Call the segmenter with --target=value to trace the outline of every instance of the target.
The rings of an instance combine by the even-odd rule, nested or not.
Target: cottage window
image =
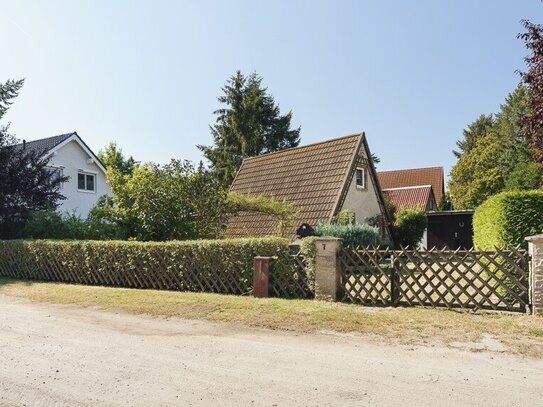
[[[48,183],[51,184],[58,184],[59,180],[63,177],[62,176],[63,173],[61,168],[55,168],[47,167],[42,171],[44,171],[48,178]],[[59,186],[62,187],[62,183],[60,183]]]
[[[360,167],[356,169],[356,185],[358,189],[366,189],[366,173],[365,168]]]
[[[95,190],[95,174],[81,173],[82,172],[78,173],[78,189],[79,191],[90,192],[94,192]]]

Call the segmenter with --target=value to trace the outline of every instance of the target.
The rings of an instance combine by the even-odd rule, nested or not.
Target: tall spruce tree
[[[481,114],[473,123],[469,124],[467,128],[463,130],[463,139],[457,141],[458,151],[454,150],[453,153],[456,157],[456,158],[460,158],[462,154],[467,153],[474,148],[476,144],[478,139],[487,134],[494,124],[494,119],[492,114],[488,115]]]
[[[59,191],[60,182],[67,181],[66,177],[51,179],[50,175],[45,168],[48,162],[48,157],[40,157],[32,150],[25,149],[22,145],[17,145],[18,141],[13,135],[9,134],[9,124],[0,126],[0,239],[5,239],[17,237],[19,232],[32,212],[50,208],[56,208],[59,200],[64,198]],[[24,80],[14,81],[10,80],[3,84],[0,83],[0,120],[4,116],[23,86]]]
[[[297,146],[300,140],[300,128],[291,129],[292,111],[281,116],[279,107],[273,98],[262,85],[262,78],[256,73],[246,76],[238,70],[227,82],[222,90],[223,94],[217,100],[224,106],[214,112],[216,116],[215,124],[211,128],[213,139],[213,146],[197,145],[210,162],[213,173],[224,186],[230,185],[244,158]]]

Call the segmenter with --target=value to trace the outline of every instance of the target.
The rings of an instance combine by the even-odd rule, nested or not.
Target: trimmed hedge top
[[[306,294],[310,289],[300,292],[299,272],[289,253],[288,240],[274,237],[268,238],[185,241],[153,242],[118,241],[79,241],[23,240],[0,241],[0,275],[7,277],[122,287],[211,292],[229,294],[246,294],[252,292],[253,262],[255,256],[267,256],[276,258],[272,263],[272,291],[283,296],[300,296]]]
[[[543,191],[538,189],[533,191],[517,191],[505,192],[492,196],[480,205],[476,210],[473,218],[474,244],[477,249],[492,249],[496,247],[504,247],[510,245],[519,245],[526,247],[525,237],[543,233]]]

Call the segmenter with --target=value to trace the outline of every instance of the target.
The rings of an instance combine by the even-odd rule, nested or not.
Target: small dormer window
[[[366,189],[366,173],[365,168],[359,166],[356,170],[356,185],[358,189]]]
[[[86,173],[79,172],[78,175],[78,189],[79,191],[90,192],[94,192],[95,190],[95,175]]]

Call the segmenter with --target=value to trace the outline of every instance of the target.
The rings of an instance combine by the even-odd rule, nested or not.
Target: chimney
[[[23,150],[27,149],[26,148],[26,140],[23,139]]]

